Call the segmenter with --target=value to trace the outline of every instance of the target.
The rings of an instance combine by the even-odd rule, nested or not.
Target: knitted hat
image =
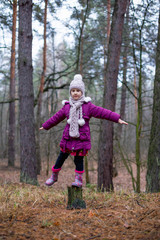
[[[85,87],[84,83],[82,79],[82,76],[79,74],[77,74],[73,77],[75,78],[71,81],[69,89],[70,92],[73,88],[76,88],[82,91],[83,96],[85,92]]]

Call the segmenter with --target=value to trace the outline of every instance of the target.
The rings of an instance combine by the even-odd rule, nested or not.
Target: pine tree
[[[20,181],[25,182],[31,184],[37,184],[37,173],[36,150],[35,137],[34,106],[33,83],[32,77],[32,73],[33,69],[32,64],[32,0],[24,1],[26,0],[20,0],[19,3],[19,89],[20,107],[19,111],[20,111],[19,115],[20,131],[20,154],[21,168]]]
[[[8,166],[14,166],[15,162],[15,55],[16,51],[15,47],[16,37],[16,28],[17,10],[17,0],[14,0],[13,3],[13,17],[12,34],[12,38],[11,57],[11,61],[10,80],[10,100],[11,102],[9,104],[9,127],[8,144]]]
[[[122,39],[122,35],[124,19],[124,13],[125,15],[128,0],[123,1],[121,0],[116,0],[115,3],[113,15],[112,20],[111,29],[108,52],[108,57],[106,71],[106,77],[107,81],[104,88],[104,107],[111,110],[111,111],[115,111],[116,98],[117,86],[117,81],[119,66],[119,62],[120,54]],[[113,170],[113,123],[109,121],[103,121],[100,135],[99,147],[98,178],[98,189],[109,191],[113,190],[112,174]]]
[[[159,21],[157,45],[156,66],[156,70],[154,84],[153,106],[153,113],[151,130],[150,139],[149,149],[148,153],[147,174],[146,178],[147,182],[147,191],[150,192],[160,192],[160,10],[159,13]]]

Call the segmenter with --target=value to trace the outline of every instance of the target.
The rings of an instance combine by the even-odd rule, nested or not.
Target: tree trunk
[[[86,185],[89,184],[90,184],[89,174],[88,165],[88,160],[87,156],[84,157],[85,165],[85,173],[86,181]]]
[[[84,14],[84,10],[82,8],[81,14],[82,24],[80,38],[80,46],[79,44],[80,50],[80,58],[79,62],[80,68],[79,66],[80,70],[80,73],[83,77],[83,50],[84,52],[83,48],[84,40],[83,34],[84,36],[84,29],[86,18],[87,13],[88,9],[88,3],[89,1],[87,0],[87,4],[86,10]],[[89,182],[89,178],[88,165],[88,160],[87,155],[84,159],[85,165],[85,170],[86,184],[90,183]],[[83,3],[84,7],[86,3],[85,3],[86,1],[83,1]]]
[[[50,130],[47,137],[46,146],[46,158],[47,156],[46,163],[46,176],[48,176],[49,172],[49,168],[50,170],[49,166],[51,150],[51,141],[52,143],[51,138],[51,132]],[[51,96],[51,103],[50,105],[49,96],[49,92],[47,95],[47,114],[48,118],[52,116],[51,115],[53,116],[54,114],[53,111],[53,89],[50,98]],[[51,113],[53,113],[53,114],[50,114],[49,106],[51,106]]]
[[[130,35],[128,30],[129,24],[129,1],[128,3],[125,22],[123,34],[125,40],[124,43],[124,47],[122,56],[123,58],[123,78],[121,94],[120,112],[121,119],[125,119],[125,115],[126,97],[126,89],[127,73],[128,57],[127,59],[128,53],[129,41],[129,35]],[[119,124],[117,128],[117,131],[116,136],[118,139],[118,145],[120,145],[120,141],[122,134],[122,129],[123,125]],[[118,176],[117,163],[117,159],[116,157],[114,162],[115,170]],[[122,143],[123,145],[123,142]],[[113,172],[114,174],[114,171]]]
[[[43,70],[41,75],[41,79],[39,93],[38,101],[37,106],[37,113],[36,130],[37,128],[36,135],[36,145],[37,163],[37,174],[40,174],[41,168],[41,164],[40,147],[40,142],[39,125],[41,122],[41,116],[42,100],[44,85],[45,78],[46,72],[46,51],[47,47],[46,42],[46,33],[47,15],[47,10],[48,0],[45,0],[45,5],[44,22],[44,39],[43,56]]]
[[[6,149],[6,145],[5,138],[6,134],[3,133],[7,131],[4,130],[3,122],[4,118],[3,120],[4,117],[3,117],[5,109],[4,105],[6,94],[7,96],[7,81],[5,81],[5,86],[3,90],[3,96],[2,98],[3,100],[1,104],[0,119],[0,144],[1,148],[0,155],[2,159],[5,158],[6,158],[6,154],[5,153]]]
[[[119,66],[119,60],[121,47],[122,37],[122,33],[124,20],[124,16],[126,9],[128,1],[116,0],[115,3],[112,21],[110,39],[109,43],[108,58],[106,70],[106,77],[107,81],[104,87],[104,107],[110,109],[111,111],[115,111],[116,98],[117,86],[117,81]],[[113,123],[109,121],[103,121],[100,136],[99,146],[99,150],[98,155],[99,155],[98,168],[98,189],[109,191],[113,190],[113,183],[112,179],[113,163]]]
[[[9,125],[8,144],[8,166],[14,166],[15,164],[15,51],[16,33],[16,28],[17,10],[17,0],[14,0],[13,3],[13,19],[12,34],[12,38],[11,57],[11,61],[10,80],[10,98],[11,102],[9,104]]]
[[[126,18],[124,33],[124,36],[126,40],[124,43],[125,44],[123,54],[123,80],[122,85],[121,98],[120,113],[121,119],[125,119],[125,114],[126,98],[126,86],[127,73],[127,69],[128,59],[127,59],[129,43],[129,33],[128,29],[129,23],[129,3],[127,7]],[[117,134],[119,138],[120,139],[122,132],[122,126],[123,125],[119,124]]]
[[[140,27],[139,34],[139,46],[140,44],[139,53],[139,64],[138,75],[139,79],[138,80],[138,89],[137,114],[136,133],[136,192],[139,193],[140,193],[140,186],[141,186],[140,182],[140,178],[141,160],[140,152],[141,146],[141,140],[142,122],[142,66],[142,59],[143,47],[142,43],[143,37],[142,33],[146,19],[150,2],[148,2],[147,6],[146,6],[142,23]],[[133,55],[135,66],[136,64],[136,57],[134,45],[133,43]],[[133,42],[134,44],[134,40],[133,38]]]
[[[84,42],[83,33],[84,29],[83,27],[81,34],[81,38],[80,53],[80,73],[83,77],[83,40]],[[81,14],[82,22],[85,20],[83,20],[84,18],[84,13],[82,8]]]
[[[106,79],[106,62],[108,49],[110,34],[110,22],[111,8],[111,4],[110,0],[107,0],[106,5],[107,3],[107,26],[104,33],[105,34],[103,35],[108,37],[104,38],[104,43],[103,47],[104,55],[104,71],[103,78],[104,84],[107,80]]]
[[[110,34],[110,24],[111,10],[111,0],[107,0],[107,47],[108,49]]]
[[[80,57],[80,73],[83,77],[83,42],[84,38],[83,37],[83,33],[81,39],[81,44]]]
[[[21,166],[20,181],[31,184],[37,184],[37,174],[36,151],[35,137],[34,106],[33,84],[32,73],[33,69],[32,64],[32,0],[19,0],[19,97],[20,101],[19,110],[20,135],[20,156]]]
[[[137,116],[138,107],[137,100],[138,99],[137,92],[136,79],[136,68],[134,63],[134,89],[135,103],[135,112]]]
[[[147,191],[150,192],[160,192],[160,9],[159,11],[159,17],[158,38],[157,44],[156,65],[156,70],[154,84],[153,112],[152,122],[151,129],[150,142],[148,155],[147,170],[147,174],[146,178],[147,182]]]
[[[83,36],[84,28],[86,21],[88,10],[88,8],[89,0],[86,0],[86,2],[84,1],[82,1],[82,6],[85,6],[85,11],[82,10],[81,17],[82,15],[82,26],[80,28],[80,34],[78,42],[77,58],[76,70],[77,72],[80,71],[80,72],[83,76],[83,68],[82,70],[83,66],[83,40],[84,42]]]
[[[86,208],[86,204],[84,200],[83,199],[82,192],[82,188],[77,188],[79,187],[70,186],[72,187],[68,187],[68,200],[67,209],[84,209]]]

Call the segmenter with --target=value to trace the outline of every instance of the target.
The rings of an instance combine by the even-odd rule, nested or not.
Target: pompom
[[[84,101],[86,102],[90,102],[91,100],[91,98],[89,97],[85,97]]]
[[[69,125],[71,123],[71,119],[68,119],[67,122]]]
[[[65,105],[66,102],[69,102],[67,100],[63,100],[62,103],[62,105]]]
[[[82,126],[85,124],[85,120],[83,119],[79,119],[78,122],[79,125]]]
[[[74,80],[78,81],[82,81],[82,76],[80,74],[76,74],[74,77]]]

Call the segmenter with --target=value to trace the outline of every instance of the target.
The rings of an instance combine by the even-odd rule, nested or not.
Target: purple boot
[[[81,187],[82,187],[82,176],[84,171],[79,171],[75,170],[76,174],[75,175],[75,182],[72,183],[72,186]]]
[[[56,181],[57,183],[58,178],[59,170],[60,172],[61,168],[57,169],[54,169],[54,165],[52,168],[52,174],[50,178],[45,182],[45,185],[50,186],[54,184]]]

